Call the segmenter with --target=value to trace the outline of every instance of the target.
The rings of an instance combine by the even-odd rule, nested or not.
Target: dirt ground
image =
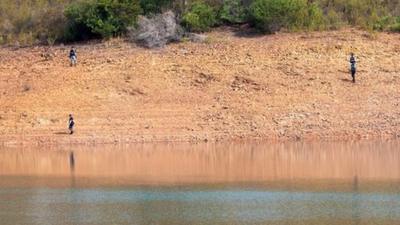
[[[38,47],[14,49],[0,48],[0,143],[13,144],[22,142],[37,143],[92,143],[170,141],[213,141],[227,139],[266,139],[270,140],[303,139],[326,139],[333,140],[375,138],[384,138],[400,137],[400,34],[371,34],[356,30],[348,29],[340,31],[289,34],[285,33],[262,36],[243,36],[227,29],[210,32],[207,43],[182,43],[172,44],[163,49],[150,50],[138,47],[119,39],[98,43],[76,45],[78,53],[78,67],[69,67],[68,56],[70,46]],[[354,52],[358,60],[357,82],[353,84],[350,80],[348,58],[350,52]],[[76,134],[67,135],[68,116],[71,112],[75,116]]]

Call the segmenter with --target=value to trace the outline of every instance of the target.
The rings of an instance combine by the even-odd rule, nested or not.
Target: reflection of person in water
[[[71,151],[69,155],[70,167],[71,171],[73,171],[75,166],[75,160],[74,153]]]

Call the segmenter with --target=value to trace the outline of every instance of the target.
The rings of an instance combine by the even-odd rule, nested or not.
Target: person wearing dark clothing
[[[77,56],[76,51],[74,47],[72,47],[70,51],[69,55],[71,66],[75,66],[77,63]]]
[[[351,53],[350,60],[350,67],[352,79],[352,82],[355,83],[356,66],[356,61],[353,53]]]
[[[69,116],[69,126],[70,134],[72,135],[74,133],[74,129],[73,129],[75,124],[74,121],[74,120],[71,114]]]

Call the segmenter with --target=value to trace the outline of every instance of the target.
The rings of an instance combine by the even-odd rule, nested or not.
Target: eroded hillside
[[[170,45],[163,49],[153,50],[144,49],[119,40],[113,40],[98,44],[77,45],[79,66],[70,68],[67,56],[70,46],[57,46],[47,50],[43,47],[26,48],[16,50],[4,48],[0,50],[0,130],[1,140],[8,143],[20,142],[91,143],[145,141],[184,141],[217,140],[231,138],[296,139],[348,139],[378,137],[392,137],[400,134],[400,35],[381,33],[374,36],[358,30],[345,30],[340,31],[244,37],[229,31],[216,31],[210,34],[208,43],[182,43]],[[348,71],[348,55],[352,51],[359,59],[356,85],[351,83]],[[76,134],[70,136],[66,134],[68,113],[74,114],[76,125]]]

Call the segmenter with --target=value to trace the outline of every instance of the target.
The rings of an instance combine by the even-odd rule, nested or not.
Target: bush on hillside
[[[144,15],[161,13],[163,10],[164,9],[172,7],[172,5],[174,1],[172,0],[140,0],[140,5],[143,10]]]
[[[326,14],[325,21],[325,27],[329,30],[334,30],[338,29],[343,25],[342,16],[341,14],[330,8]]]
[[[378,0],[318,0],[321,8],[326,12],[328,12],[328,16],[334,12],[339,16],[342,24],[347,24],[364,28],[371,30],[373,29],[378,30],[383,30],[390,24],[385,24],[385,22],[391,22],[388,20],[385,21],[385,17],[389,18],[392,13],[395,13],[395,10],[390,10],[395,8],[400,5],[399,1],[395,0],[384,0],[386,1]]]
[[[303,26],[308,15],[307,4],[306,0],[255,0],[250,7],[250,14],[252,21],[257,28],[264,32],[273,33],[278,31],[283,28],[291,29],[295,29],[299,28]]]
[[[87,6],[88,8],[87,3],[77,3],[69,5],[65,10],[64,13],[67,19],[67,27],[65,31],[64,38],[65,40],[70,41],[77,41],[86,40],[96,35],[91,31],[91,30],[86,24],[86,17],[85,13]]]
[[[62,38],[64,29],[65,21],[63,14],[63,6],[68,3],[63,0],[54,1],[54,0],[19,1],[12,0],[0,0],[0,44],[15,44],[20,45],[45,44],[53,44],[55,40],[58,40]]]
[[[247,16],[246,12],[246,8],[243,3],[242,0],[225,0],[223,4],[222,8],[220,12],[220,19],[224,22],[226,22],[232,24],[237,24],[246,22]]]
[[[141,10],[138,0],[91,0],[89,1],[85,1],[79,2],[69,5],[65,11],[66,18],[67,16],[69,28],[66,34],[67,39],[74,40],[80,40],[95,37],[108,38],[112,36],[121,34],[126,31],[127,27],[135,25],[137,17],[140,14]]]
[[[305,16],[305,20],[303,26],[305,29],[312,30],[320,30],[324,28],[325,26],[325,21],[323,12],[319,5],[315,3],[311,3],[307,8],[307,13]]]
[[[212,7],[201,1],[195,1],[191,6],[189,10],[183,15],[182,22],[185,28],[193,32],[203,32],[208,30],[217,23],[215,10]]]
[[[390,26],[390,30],[393,32],[400,32],[400,17],[399,15],[396,19],[395,23]]]
[[[400,23],[396,23],[390,26],[390,30],[394,32],[400,32]]]
[[[372,26],[373,30],[382,31],[387,30],[391,25],[395,23],[395,21],[393,17],[389,16],[384,16],[382,17],[377,19],[373,25]]]
[[[142,16],[139,16],[137,24],[137,28],[130,28],[129,34],[130,40],[131,40],[149,48],[162,47],[170,42],[178,41],[182,38],[183,34],[183,30],[177,22],[175,16],[173,12],[170,11],[165,13],[156,15],[150,18]]]
[[[92,38],[105,38],[125,34],[127,27],[133,27],[139,14],[153,15],[168,10],[172,10],[182,22],[188,31],[202,32],[222,23],[232,24],[239,23],[249,23],[255,25],[265,32],[273,32],[283,28],[291,30],[304,30],[337,29],[344,25],[349,25],[371,30],[386,31],[384,30],[399,31],[400,23],[394,19],[400,15],[400,0],[394,0],[184,0],[48,0],[0,0],[0,44],[13,44],[23,46],[35,44],[52,44],[58,41],[77,41]]]

